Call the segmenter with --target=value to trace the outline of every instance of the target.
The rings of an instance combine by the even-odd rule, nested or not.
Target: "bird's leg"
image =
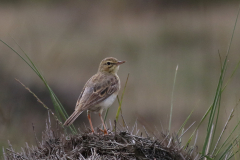
[[[108,135],[106,128],[106,127],[102,118],[102,114],[100,113],[99,112],[99,116],[101,120],[104,127],[104,135]]]
[[[93,134],[94,132],[94,131],[91,119],[90,111],[87,111],[87,114],[90,125],[92,132]]]

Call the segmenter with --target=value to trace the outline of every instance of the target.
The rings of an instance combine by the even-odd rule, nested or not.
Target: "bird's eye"
[[[108,62],[107,61],[107,65],[110,65],[112,63]]]

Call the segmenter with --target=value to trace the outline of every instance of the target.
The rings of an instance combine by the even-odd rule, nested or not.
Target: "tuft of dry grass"
[[[196,151],[196,147],[185,149],[182,147],[180,142],[177,136],[171,136],[170,134],[166,134],[162,133],[161,138],[157,139],[148,137],[150,135],[145,136],[141,133],[135,135],[127,130],[125,127],[120,129],[118,126],[114,132],[108,130],[109,135],[104,135],[99,128],[93,135],[89,129],[83,132],[81,131],[75,135],[69,135],[65,133],[63,129],[57,124],[55,130],[51,125],[50,117],[46,122],[46,129],[42,134],[42,138],[41,142],[36,139],[38,144],[35,146],[30,147],[27,142],[25,147],[22,147],[22,151],[18,152],[14,150],[9,141],[9,147],[3,150],[4,152],[4,160],[17,160],[21,159],[28,160],[33,159],[37,160],[44,159],[79,159],[83,160],[88,159],[88,160],[113,159],[138,159],[142,160],[147,159],[180,160],[192,160],[200,157]]]

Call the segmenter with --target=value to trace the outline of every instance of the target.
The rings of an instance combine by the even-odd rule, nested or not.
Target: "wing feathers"
[[[106,75],[100,74],[101,75],[97,74],[88,80],[88,81],[85,85],[78,99],[75,109],[74,113],[68,118],[64,124],[64,125],[68,126],[72,124],[75,120],[83,111],[87,110],[91,110],[91,106],[93,106],[101,102],[106,99],[114,93],[119,91],[119,79],[115,75],[111,75],[111,77],[106,77]]]
[[[84,111],[90,109],[90,107],[95,105],[101,102],[106,99],[114,93],[118,91],[119,89],[119,81],[117,77],[112,75],[110,76],[112,77],[105,77],[104,75],[100,75],[100,77],[91,78],[92,80],[87,83],[92,83],[92,85],[88,84],[86,84],[85,91],[83,92],[80,100],[76,107],[77,108]],[[94,80],[98,79],[99,80],[98,82],[94,81]]]

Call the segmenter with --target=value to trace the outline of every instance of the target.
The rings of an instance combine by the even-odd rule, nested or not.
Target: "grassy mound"
[[[175,136],[170,136],[170,134],[161,134],[161,138],[157,139],[155,137],[151,137],[146,133],[145,137],[141,132],[139,135],[135,135],[126,128],[121,129],[121,130],[117,128],[115,132],[108,131],[109,135],[104,135],[100,129],[97,129],[96,133],[92,134],[90,130],[73,135],[69,135],[63,132],[65,131],[58,126],[54,129],[52,129],[50,121],[46,122],[46,128],[42,135],[42,140],[40,143],[38,140],[38,145],[30,147],[27,143],[21,152],[17,152],[12,148],[9,142],[9,148],[5,149],[4,154],[4,160],[18,160],[22,159],[26,160],[59,159],[79,159],[83,160],[86,159],[90,160],[111,159],[137,159],[141,160],[148,159],[175,160],[190,160],[199,157],[196,151],[196,147],[189,149],[182,148],[179,139]]]

